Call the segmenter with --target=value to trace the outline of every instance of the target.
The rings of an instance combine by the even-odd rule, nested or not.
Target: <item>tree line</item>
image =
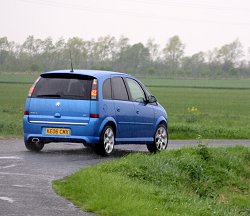
[[[201,51],[190,56],[185,55],[185,46],[177,34],[169,39],[163,49],[156,43],[154,39],[149,39],[146,44],[140,43],[131,44],[128,37],[122,36],[118,38],[110,36],[99,37],[98,39],[86,40],[78,37],[74,37],[67,39],[61,38],[55,42],[49,37],[43,40],[30,36],[21,44],[11,41],[6,37],[0,37],[0,71],[9,72],[24,72],[45,71],[70,68],[70,49],[74,68],[82,69],[93,69],[108,70],[124,72],[139,76],[153,76],[173,78],[181,77],[186,78],[217,78],[240,77],[250,77],[250,62],[244,54],[241,42],[237,39],[230,43],[206,52]]]

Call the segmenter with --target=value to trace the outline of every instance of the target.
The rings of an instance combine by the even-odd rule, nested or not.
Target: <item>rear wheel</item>
[[[25,141],[25,145],[27,149],[34,152],[38,152],[42,150],[44,146],[44,143],[39,142],[35,142]]]
[[[155,153],[166,149],[168,144],[168,134],[167,129],[165,125],[166,124],[160,124],[157,128],[154,139],[154,142],[151,144],[147,144],[147,149],[150,151],[148,152],[153,152]]]
[[[111,126],[107,125],[103,130],[102,134],[101,135],[100,140],[98,144],[95,148],[96,152],[101,155],[104,156],[109,156],[112,152],[114,148],[115,140],[115,134],[113,128]]]

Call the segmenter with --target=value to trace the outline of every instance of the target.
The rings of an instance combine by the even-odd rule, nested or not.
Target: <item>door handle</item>
[[[118,112],[120,112],[120,108],[118,106],[117,111]]]

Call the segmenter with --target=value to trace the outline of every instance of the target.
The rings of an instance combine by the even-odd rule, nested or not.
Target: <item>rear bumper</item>
[[[55,142],[72,142],[76,143],[97,144],[99,141],[99,134],[98,136],[99,128],[99,119],[91,119],[87,125],[66,125],[68,124],[57,125],[41,123],[32,123],[28,121],[28,116],[25,116],[23,120],[24,136],[24,140],[27,141],[32,141],[33,138],[37,138],[42,142],[46,143]],[[46,134],[46,128],[61,128],[70,129],[70,135],[67,136],[63,135],[50,135]]]
[[[33,137],[34,138],[38,138],[40,142],[43,142],[44,144],[54,142],[70,142],[75,143],[92,144],[97,144],[99,141],[99,137],[87,136],[80,136],[82,137],[76,136],[61,137],[57,136],[41,136],[41,134],[24,134],[24,140],[32,142]]]

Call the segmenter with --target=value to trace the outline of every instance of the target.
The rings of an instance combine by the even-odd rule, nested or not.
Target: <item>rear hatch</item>
[[[88,124],[89,120],[90,107],[91,93],[92,83],[95,78],[90,76],[85,76],[77,74],[69,74],[49,73],[47,74],[42,74],[40,78],[36,83],[34,87],[30,93],[29,112],[29,122],[36,123],[59,125],[84,125]]]

